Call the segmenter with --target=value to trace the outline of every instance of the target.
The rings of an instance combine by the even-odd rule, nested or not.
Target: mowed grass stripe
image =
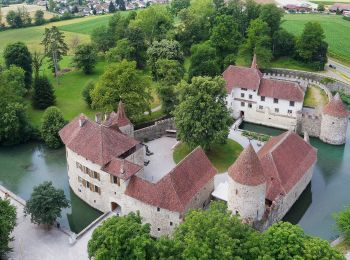
[[[299,36],[302,32],[306,23],[310,21],[314,22],[316,21],[320,23],[325,32],[326,40],[329,45],[329,54],[334,57],[344,61],[350,64],[350,21],[343,20],[341,16],[332,15],[312,14],[289,14],[284,16],[284,20],[282,24],[283,28],[292,33]]]
[[[95,28],[100,28],[98,27],[108,25],[109,20],[111,16],[112,15],[103,15],[105,16],[100,16],[96,18],[97,19],[83,21],[79,23],[70,24],[57,27],[61,30],[71,32],[79,33],[88,35],[92,35],[91,34]]]

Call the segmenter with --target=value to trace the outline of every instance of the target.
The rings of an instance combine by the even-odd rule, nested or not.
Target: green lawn
[[[322,107],[328,103],[328,97],[326,93],[322,89],[318,87],[313,85],[308,87],[304,98],[304,106],[316,108],[318,107]]]
[[[96,28],[100,27],[101,26],[108,25],[109,20],[111,16],[112,15],[101,15],[103,16],[98,16],[94,19],[87,20],[76,23],[64,25],[58,27],[59,29],[64,31],[77,33],[91,35],[92,31]]]
[[[227,172],[227,170],[233,163],[241,153],[243,149],[241,145],[236,142],[232,140],[228,139],[226,144],[222,145],[213,145],[212,150],[205,152],[212,163],[217,169],[219,173]],[[185,142],[177,145],[174,151],[173,156],[175,163],[178,163],[186,156],[192,151]]]
[[[299,36],[302,32],[305,24],[310,21],[315,22],[319,22],[324,30],[326,36],[326,40],[329,45],[329,55],[337,59],[350,64],[350,21],[343,20],[341,16],[336,15],[316,14],[286,14],[284,17],[284,21],[281,26],[292,33]]]

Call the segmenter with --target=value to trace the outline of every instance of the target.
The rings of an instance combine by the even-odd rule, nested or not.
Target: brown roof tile
[[[288,131],[278,136],[272,137],[258,152],[258,156],[261,162],[267,182],[267,192],[266,197],[272,201],[280,194],[285,194],[289,192],[304,175],[309,168],[317,161],[317,151],[310,144],[306,142],[297,134],[291,131]]]
[[[121,133],[117,130],[100,125],[84,116],[83,114],[73,120],[60,130],[59,134],[63,142],[68,148],[96,164],[103,166],[110,161],[113,157],[117,157],[137,145],[139,142]],[[83,122],[82,126],[80,126],[80,122]]]
[[[341,99],[338,92],[336,94],[331,100],[323,109],[323,113],[331,116],[338,117],[348,117],[350,113],[349,112],[344,104]]]
[[[112,112],[109,116],[109,117],[103,124],[106,126],[114,128],[119,127],[125,126],[131,123],[127,116],[125,112],[124,104],[123,104],[121,100],[118,105],[118,109],[116,113],[114,112]]]
[[[127,195],[143,202],[154,206],[178,212],[183,213],[188,209],[189,204],[197,193],[210,181],[212,180],[217,172],[201,148],[197,148],[186,157],[169,173],[156,183],[151,183],[137,176],[133,176],[130,181],[125,193]]]
[[[122,179],[127,180],[132,176],[134,175],[142,169],[142,167],[138,165],[123,159],[116,158],[112,158],[112,160],[103,167],[102,166],[102,170],[112,175]]]
[[[229,167],[228,172],[229,176],[234,180],[239,183],[244,185],[255,186],[262,184],[266,181],[264,175],[263,168],[257,155],[254,149],[250,143],[244,150],[233,164]]]
[[[226,82],[226,89],[228,93],[231,93],[232,89],[235,88],[245,88],[254,90],[258,90],[262,76],[261,72],[257,69],[248,68],[244,67],[239,67],[231,65],[223,72],[223,76]]]
[[[300,87],[296,83],[287,81],[268,79],[262,79],[260,87],[258,93],[259,96],[263,96],[292,101],[295,101],[302,102],[304,98],[304,93]]]

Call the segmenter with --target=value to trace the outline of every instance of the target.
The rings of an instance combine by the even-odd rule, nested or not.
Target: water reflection
[[[27,143],[29,144],[20,145],[13,147],[0,147],[0,184],[4,186],[24,199],[28,199],[34,186],[38,185],[44,181],[52,181],[55,187],[63,189],[67,197],[71,202],[71,208],[63,210],[60,222],[63,226],[70,227],[72,231],[79,232],[101,214],[99,211],[93,209],[80,199],[71,191],[69,186],[66,166],[65,149],[54,150],[48,149],[40,143]]]
[[[337,233],[335,229],[335,223],[332,214],[340,210],[346,205],[350,205],[350,154],[349,150],[350,140],[350,128],[348,128],[346,145],[337,146],[326,144],[321,141],[317,138],[311,138],[310,142],[318,151],[318,158],[311,183],[295,204],[286,215],[285,219],[294,223],[298,223],[309,234],[321,237],[327,239],[332,239],[336,237]],[[285,131],[276,129],[244,122],[242,128],[246,130],[254,131],[271,135],[277,135]]]

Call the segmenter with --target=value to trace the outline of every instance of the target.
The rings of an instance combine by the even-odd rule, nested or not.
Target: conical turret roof
[[[265,176],[263,170],[261,163],[254,149],[250,143],[240,155],[233,165],[232,164],[228,170],[229,176],[235,181],[241,184],[251,186],[256,186],[266,182]]]
[[[331,116],[338,117],[348,117],[350,114],[346,107],[342,101],[340,97],[339,93],[336,93],[334,97],[331,100],[323,109],[323,113]]]
[[[256,69],[258,69],[257,61],[256,54],[254,53],[252,62],[251,67],[251,68]]]
[[[131,124],[130,121],[127,116],[125,112],[124,105],[122,101],[120,101],[118,105],[118,109],[116,117],[116,119],[118,126],[124,126],[130,124]]]

